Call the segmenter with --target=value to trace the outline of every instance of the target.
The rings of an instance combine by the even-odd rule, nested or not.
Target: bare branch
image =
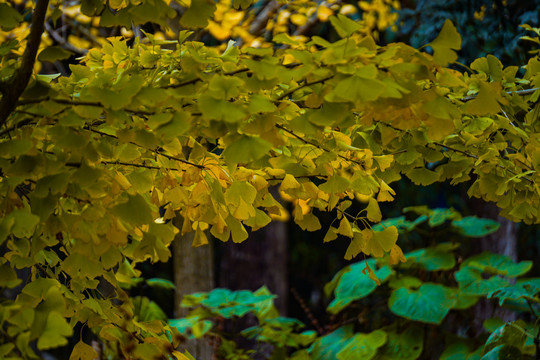
[[[44,25],[47,32],[59,45],[67,50],[80,55],[85,55],[89,52],[88,51],[87,49],[79,48],[66,41],[65,40],[65,39],[54,30],[51,25],[46,22]]]
[[[276,127],[288,133],[299,140],[306,144],[312,145],[313,146],[319,149],[329,153],[334,153],[320,145],[310,141],[303,138],[299,135],[279,124],[275,124],[275,128]],[[338,157],[346,161],[354,163],[364,168],[364,164],[362,161],[358,161],[340,154],[336,154]]]
[[[22,56],[21,65],[9,83],[4,86],[3,96],[0,102],[0,126],[4,125],[8,118],[15,108],[18,100],[21,95],[26,88],[30,79],[36,59],[37,52],[41,41],[41,36],[44,30],[44,24],[49,0],[37,0],[32,18],[30,34],[28,38],[26,47]]]
[[[535,91],[540,90],[540,88],[537,87],[537,88],[526,89],[522,90],[513,91],[509,91],[505,92],[509,95],[513,95],[514,94],[522,96],[533,94]],[[472,100],[476,98],[478,94],[473,95],[469,96],[459,99],[460,101],[464,102]]]

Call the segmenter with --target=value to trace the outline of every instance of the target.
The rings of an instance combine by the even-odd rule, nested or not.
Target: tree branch
[[[4,125],[8,118],[15,108],[18,100],[21,95],[26,88],[30,79],[36,59],[37,52],[41,41],[41,36],[44,30],[44,26],[45,18],[49,2],[49,0],[37,0],[37,2],[32,16],[31,29],[27,44],[22,57],[21,65],[9,83],[2,86],[3,96],[0,102],[0,126]]]
[[[132,167],[161,170],[165,169],[168,170],[179,171],[179,169],[175,168],[165,168],[157,166],[141,164],[124,162],[120,161],[101,161],[102,164],[118,165]]]
[[[203,170],[207,168],[203,165],[197,164],[177,157],[166,154],[158,150],[150,149],[144,147],[134,142],[130,142],[131,144],[136,146],[147,151],[151,151],[170,160],[178,161],[187,165],[193,166],[197,168]],[[92,128],[87,126],[83,129],[93,132],[102,136],[112,137],[110,138],[119,139],[116,135],[109,134]],[[126,163],[121,165],[129,165],[133,166],[133,164]]]
[[[284,131],[306,144],[308,144],[313,146],[319,149],[329,153],[333,153],[333,152],[327,149],[322,146],[310,141],[303,138],[297,134],[290,130],[279,124],[275,124],[275,127]],[[334,154],[343,160],[348,161],[354,163],[360,166],[364,169],[364,164],[362,161],[358,161],[347,157],[340,154]]]
[[[328,80],[332,79],[335,76],[333,75],[314,81],[310,82],[306,82],[303,84],[283,94],[279,97],[278,96],[278,101],[282,100],[287,97],[291,95],[295,92],[305,87],[321,83],[323,83]]]
[[[525,90],[510,91],[505,92],[509,95],[517,94],[518,95],[523,96],[533,94],[535,91],[540,90],[540,88],[536,87],[538,88],[524,89]],[[472,100],[476,98],[478,94],[473,95],[469,96],[459,99],[460,101],[464,102]]]
[[[85,55],[89,52],[88,51],[87,49],[79,48],[73,45],[67,41],[55,31],[51,25],[47,23],[44,24],[44,25],[47,32],[59,45],[67,50],[77,54],[80,55]]]

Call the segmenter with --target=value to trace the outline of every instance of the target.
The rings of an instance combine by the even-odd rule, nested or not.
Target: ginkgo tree
[[[69,76],[41,75],[33,70],[42,63],[66,58],[66,52],[83,46],[85,42],[47,46],[50,38],[42,36],[47,21],[58,21],[66,10],[63,3],[40,0],[26,3],[31,11],[31,30],[21,31],[27,24],[20,5],[0,2],[2,37],[0,48],[0,167],[1,171],[0,242],[2,249],[0,286],[19,289],[16,297],[0,304],[0,354],[4,357],[36,358],[36,352],[65,345],[77,323],[90,327],[104,344],[114,344],[121,357],[146,359],[164,355],[184,359],[188,356],[176,350],[183,338],[176,327],[158,320],[144,320],[135,315],[135,301],[124,288],[141,274],[136,265],[144,261],[166,261],[170,256],[169,245],[177,233],[195,232],[193,246],[204,246],[213,238],[239,243],[273,220],[283,220],[289,213],[268,189],[278,187],[280,196],[292,204],[291,218],[306,232],[322,228],[314,210],[332,212],[336,219],[323,240],[332,241],[341,236],[351,241],[344,257],[351,259],[362,253],[378,258],[388,253],[390,266],[405,261],[394,225],[374,227],[383,219],[379,205],[398,196],[390,185],[404,176],[421,186],[444,180],[455,184],[470,181],[469,195],[497,203],[502,215],[517,222],[540,223],[538,88],[540,60],[532,55],[521,77],[516,66],[505,67],[493,56],[477,59],[461,73],[453,65],[462,41],[453,23],[447,21],[427,52],[398,42],[380,47],[374,39],[377,16],[356,21],[347,16],[349,10],[300,2],[286,19],[299,28],[312,18],[330,23],[340,38],[334,42],[276,31],[270,40],[240,32],[243,26],[257,25],[257,17],[248,11],[251,1],[222,2],[195,0],[178,3],[158,0],[118,1],[83,0],[79,7],[83,15],[102,26],[136,27],[141,36],[104,38],[69,66]],[[237,37],[221,48],[190,40],[193,30],[215,34],[219,24],[224,38]],[[179,31],[172,41],[136,26],[151,22],[166,32]],[[81,339],[73,349],[73,358],[82,358],[94,350]],[[225,21],[229,7],[236,7],[246,23]],[[354,200],[366,205],[358,214],[349,211]],[[177,230],[168,220],[181,215],[184,225]],[[364,262],[371,279],[379,281],[373,270]],[[28,273],[23,283],[18,270]],[[278,15],[275,25],[284,24]]]

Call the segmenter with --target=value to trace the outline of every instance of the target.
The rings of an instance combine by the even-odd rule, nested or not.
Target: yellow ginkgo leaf
[[[382,218],[382,216],[378,203],[374,198],[370,197],[369,200],[367,208],[366,207],[367,213],[367,217],[370,221],[375,222],[380,222]]]
[[[353,238],[353,233],[352,228],[350,223],[345,216],[341,219],[340,223],[337,233],[350,238]]]
[[[399,263],[400,262],[405,262],[407,261],[403,253],[401,248],[397,245],[395,245],[390,249],[389,265],[395,265]]]

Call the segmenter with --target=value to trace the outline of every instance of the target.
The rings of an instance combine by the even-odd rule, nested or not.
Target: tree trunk
[[[223,245],[223,253],[220,268],[219,286],[234,290],[256,290],[265,284],[272,294],[278,295],[274,302],[281,315],[285,315],[287,310],[288,292],[287,269],[287,234],[286,223],[276,221],[257,231],[249,234],[249,238],[244,242],[240,244],[228,242]]]
[[[240,244],[229,242],[223,244],[219,280],[219,286],[234,290],[256,290],[262,286],[266,286],[272,294],[277,295],[274,304],[281,315],[286,315],[288,298],[287,245],[287,223],[276,221],[257,231],[249,234],[249,238],[244,242]],[[234,341],[243,349],[256,349],[256,353],[252,354],[252,359],[268,359],[274,348],[268,344],[263,345],[237,336]],[[235,334],[246,328],[257,325],[257,319],[251,315],[243,318],[225,322],[224,327],[226,331]]]
[[[480,199],[475,198],[470,200],[470,205],[473,212],[476,216],[491,219],[498,221],[501,225],[498,231],[482,238],[478,239],[477,252],[480,253],[486,251],[498,254],[506,255],[516,261],[517,259],[517,227],[515,223],[498,215],[500,209],[493,203],[488,203]],[[515,312],[499,306],[492,300],[483,299],[478,302],[474,309],[475,318],[472,326],[475,334],[479,334],[483,332],[483,321],[496,316],[506,322],[517,320]]]
[[[194,236],[193,232],[182,236],[178,234],[174,241],[173,246],[174,276],[176,288],[175,299],[175,314],[178,319],[187,315],[188,310],[179,306],[183,296],[197,292],[205,292],[214,289],[214,268],[213,249],[211,244],[196,248],[191,246]],[[186,349],[195,359],[208,360],[212,359],[213,353],[212,347],[207,340],[203,339],[188,339],[181,347]],[[173,220],[177,228],[182,228],[182,219],[178,217]]]

